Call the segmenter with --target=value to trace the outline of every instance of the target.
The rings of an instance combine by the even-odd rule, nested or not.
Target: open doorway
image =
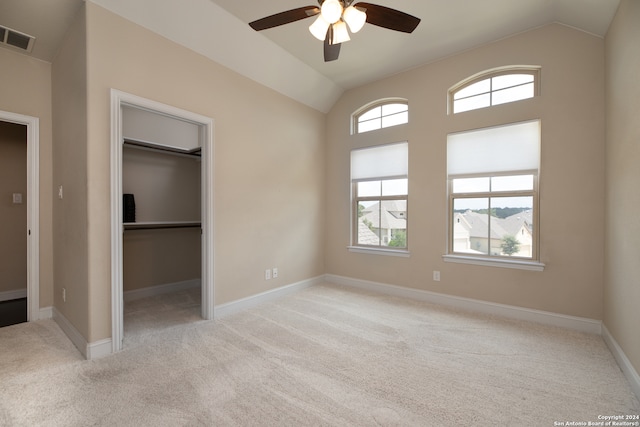
[[[0,327],[27,321],[34,321],[40,319],[39,296],[39,164],[38,160],[39,146],[39,120],[34,117],[0,111],[0,216],[3,220],[0,229]]]
[[[111,102],[112,110],[111,154],[112,254],[112,352],[120,351],[124,344],[125,303],[132,295],[161,294],[167,289],[194,287],[192,281],[177,276],[172,279],[169,274],[180,268],[165,270],[164,278],[171,283],[159,284],[149,278],[166,268],[160,257],[155,257],[148,268],[133,268],[133,255],[143,263],[147,261],[136,248],[158,248],[158,242],[196,241],[198,258],[195,269],[199,270],[199,302],[201,319],[211,320],[213,316],[213,120],[200,115],[118,91],[112,90]],[[197,166],[178,166],[184,170],[197,170],[197,177],[186,178],[191,187],[196,186],[197,201],[186,216],[167,214],[167,205],[154,200],[153,193],[162,193],[169,187],[153,188],[158,186],[157,176],[149,176],[148,171],[156,167],[193,162],[197,157]],[[176,122],[194,130],[196,147],[183,147],[157,141],[172,133],[174,129],[158,131],[163,128],[163,121]],[[135,136],[129,135],[128,127],[132,114],[141,116],[140,120],[149,120],[143,124],[143,135]],[[130,215],[131,202],[136,206],[137,200],[144,204],[146,211],[140,210],[141,217],[133,220],[124,217]],[[125,293],[125,276],[131,279],[135,274],[139,279],[134,290],[128,285]],[[194,189],[189,187],[188,191],[168,191],[178,197]],[[145,131],[156,131],[156,135],[144,135]],[[144,180],[151,180],[151,185],[145,187]],[[176,153],[166,154],[167,148]],[[135,179],[127,178],[133,174]]]
[[[26,202],[27,190],[27,129],[25,125],[0,121],[0,216],[1,220],[0,225],[0,327],[9,326],[27,321],[27,208]]]

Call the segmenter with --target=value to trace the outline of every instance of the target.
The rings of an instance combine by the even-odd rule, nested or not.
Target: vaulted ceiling
[[[251,21],[286,10],[315,4],[314,0],[189,0],[86,0],[97,4],[161,35],[196,51],[248,77],[321,111],[327,111],[343,91],[516,33],[557,22],[604,37],[620,0],[369,0],[369,2],[403,11],[423,20],[412,34],[397,32],[368,24],[343,45],[338,61],[323,62],[323,45],[309,33],[308,28],[315,18],[310,18],[257,33],[247,25]],[[53,60],[67,28],[82,5],[83,0],[1,0],[0,5],[0,25],[35,36],[36,42],[30,55],[49,62]]]

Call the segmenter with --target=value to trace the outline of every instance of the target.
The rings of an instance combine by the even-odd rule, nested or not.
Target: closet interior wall
[[[201,271],[201,162],[197,153],[179,154],[165,151],[164,148],[192,151],[199,146],[198,129],[186,128],[186,132],[179,129],[185,123],[160,115],[154,118],[173,128],[178,128],[175,132],[162,131],[157,124],[148,121],[151,113],[133,108],[123,108],[122,194],[133,194],[135,202],[135,223],[124,222],[123,249],[123,288],[125,304],[132,294],[137,294],[154,295],[154,288],[165,290],[186,285],[200,285]],[[138,146],[141,142],[158,148],[145,148]]]

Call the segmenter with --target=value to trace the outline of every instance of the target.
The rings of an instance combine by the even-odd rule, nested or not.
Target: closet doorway
[[[0,110],[0,121],[3,122],[26,127],[26,148],[27,192],[18,196],[14,196],[12,191],[11,200],[2,203],[19,204],[26,203],[26,228],[24,238],[26,242],[26,296],[27,300],[26,315],[27,321],[35,321],[40,319],[39,289],[39,118],[8,112]],[[11,299],[14,291],[8,291],[4,296]],[[13,296],[22,297],[24,290],[19,293]]]
[[[194,301],[200,306],[200,318],[210,321],[213,315],[213,119],[116,90],[111,91],[112,122],[111,136],[112,298],[112,352],[121,351],[125,342],[125,319],[137,318],[147,322],[162,318],[153,312],[164,304],[161,300],[166,297],[178,310],[176,321],[180,322],[181,310],[185,313],[185,322],[193,317]],[[137,324],[127,329],[129,336],[140,333],[137,329],[146,327]]]

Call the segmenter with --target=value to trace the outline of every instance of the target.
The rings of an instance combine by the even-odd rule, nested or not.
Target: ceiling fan
[[[410,33],[417,27],[421,20],[409,14],[383,6],[362,2],[353,5],[355,0],[318,0],[320,6],[306,6],[282,12],[259,19],[249,23],[254,30],[259,31],[275,27],[318,15],[318,17],[309,28],[310,32],[317,38],[324,42],[324,58],[325,62],[337,60],[339,55],[341,44],[350,40],[348,28],[353,33],[358,32],[366,22],[377,26],[401,32]]]

